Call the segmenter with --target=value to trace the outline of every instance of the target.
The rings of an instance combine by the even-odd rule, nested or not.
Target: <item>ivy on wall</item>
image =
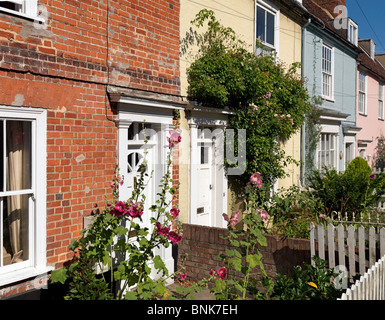
[[[188,81],[188,99],[202,105],[219,108],[228,108],[235,111],[235,115],[230,117],[228,127],[234,129],[246,129],[246,141],[240,145],[246,146],[246,172],[236,179],[246,182],[253,173],[260,172],[265,183],[273,183],[277,179],[285,176],[285,166],[294,160],[287,156],[280,146],[283,141],[289,138],[300,129],[312,107],[309,96],[298,73],[299,63],[286,66],[273,55],[262,54],[258,55],[239,39],[231,28],[222,26],[215,16],[213,11],[204,9],[200,11],[192,22],[193,26],[200,28],[207,24],[207,29],[202,35],[192,32],[199,45],[199,52],[197,58],[190,66],[187,71]],[[234,146],[236,150],[238,144],[236,139]]]

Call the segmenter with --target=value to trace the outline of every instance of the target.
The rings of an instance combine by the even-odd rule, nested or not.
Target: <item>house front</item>
[[[384,110],[384,96],[385,70],[382,64],[377,59],[375,49],[375,42],[371,39],[359,39],[358,44],[361,49],[361,52],[358,57],[357,82],[357,126],[362,128],[357,137],[357,155],[367,160],[370,166],[376,166],[378,157],[376,148],[379,139],[385,135]]]
[[[146,191],[149,201],[154,199],[164,167],[166,136],[176,123],[175,115],[181,107],[179,72],[179,1],[160,2],[149,0],[134,3],[130,1],[72,1],[56,2],[31,0],[27,1],[0,1],[0,118],[1,136],[0,239],[0,299],[34,289],[47,279],[49,271],[60,267],[73,257],[68,247],[72,239],[79,237],[84,217],[101,212],[105,205],[104,195],[111,199],[110,184],[118,167],[125,180],[121,197],[128,197],[133,188],[144,155],[143,142],[148,139],[148,170],[157,171],[153,181]],[[173,263],[170,250],[161,254],[171,270]],[[173,169],[174,184],[179,181],[177,161]],[[144,119],[149,137],[144,137],[141,129]],[[143,222],[149,224],[149,216]]]
[[[305,135],[302,150],[303,155],[307,152],[314,153],[313,169],[322,169],[324,165],[334,168],[339,171],[345,170],[346,164],[356,156],[357,134],[362,129],[357,125],[356,110],[356,80],[357,64],[356,59],[358,55],[357,42],[357,33],[348,38],[347,30],[336,29],[334,23],[336,16],[334,9],[336,5],[347,5],[344,1],[327,2],[319,0],[304,0],[303,4],[311,15],[304,26],[303,39],[304,50],[303,57],[303,75],[306,81],[309,94],[313,97],[319,97],[320,103],[316,104],[320,117],[320,131],[319,140],[315,150],[306,151],[305,145]],[[305,163],[304,177],[312,166]],[[353,23],[349,18],[347,26]]]

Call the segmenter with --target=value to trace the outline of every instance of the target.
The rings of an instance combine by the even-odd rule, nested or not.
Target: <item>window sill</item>
[[[360,113],[359,111],[359,115],[362,116],[366,117],[369,116],[365,113]]]
[[[327,101],[335,103],[335,99],[333,98],[328,97],[324,96],[321,96],[322,99]]]
[[[20,281],[25,280],[29,278],[33,278],[51,271],[55,268],[47,266],[46,267],[40,268],[36,268],[30,267],[10,272],[0,275],[0,287],[2,286],[11,284]]]
[[[0,8],[0,13],[5,13],[20,17],[26,19],[43,24],[45,23],[45,19],[41,18],[36,16],[36,17],[31,16],[27,14],[18,12],[16,11],[5,8]]]

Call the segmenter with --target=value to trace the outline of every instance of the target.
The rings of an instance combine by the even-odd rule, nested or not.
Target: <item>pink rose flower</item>
[[[222,267],[223,268],[218,269],[217,272],[217,273],[221,280],[224,280],[226,277],[227,273],[227,269]]]
[[[261,174],[258,172],[257,172],[253,174],[250,178],[251,183],[254,184],[255,184],[260,188],[262,187],[262,183]]]

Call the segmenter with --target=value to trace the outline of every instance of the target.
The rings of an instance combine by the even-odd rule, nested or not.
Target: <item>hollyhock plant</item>
[[[170,211],[171,215],[175,218],[179,216],[179,214],[180,210],[176,208],[172,208]]]
[[[161,227],[163,226],[158,222],[156,222],[156,229],[157,227],[156,233],[160,235],[168,236],[168,235],[170,231],[170,226],[165,227]]]
[[[169,131],[170,137],[168,137],[168,141],[169,143],[168,147],[172,148],[181,141],[181,130],[179,129],[174,129],[173,131]]]
[[[183,234],[178,234],[174,231],[170,231],[168,234],[168,238],[171,242],[173,244],[179,243],[182,239]]]
[[[127,215],[133,218],[138,218],[142,216],[143,214],[143,205],[141,202],[133,203],[131,200],[130,204],[127,209]]]
[[[220,267],[217,271],[217,273],[220,279],[223,280],[226,278],[227,273],[227,269],[223,267],[221,269]]]
[[[261,217],[263,222],[266,222],[268,220],[269,216],[266,210],[264,209],[257,209],[257,215],[258,213]]]

